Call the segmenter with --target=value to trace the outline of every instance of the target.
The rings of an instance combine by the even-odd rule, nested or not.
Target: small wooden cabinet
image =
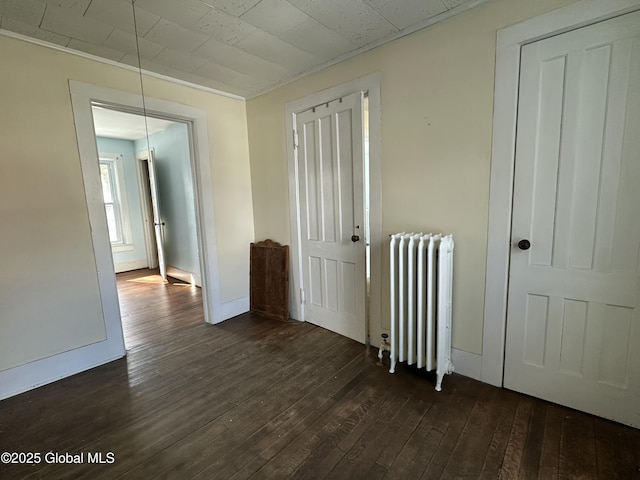
[[[269,317],[287,321],[289,317],[288,305],[289,299],[289,246],[285,246],[268,239],[257,243],[251,243],[250,250],[250,310]]]

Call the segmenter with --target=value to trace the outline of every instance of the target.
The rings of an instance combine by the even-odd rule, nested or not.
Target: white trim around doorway
[[[367,92],[369,100],[369,183],[370,205],[369,215],[370,229],[370,283],[369,322],[366,326],[367,336],[367,344],[371,341],[377,344],[380,334],[388,329],[382,329],[381,275],[382,247],[382,191],[381,168],[381,118],[380,73],[373,73],[347,83],[336,86],[287,103],[285,107],[285,117],[289,182],[289,210],[291,233],[291,264],[290,301],[290,315],[293,319],[305,321],[304,305],[301,303],[300,294],[302,283],[302,271],[300,246],[299,195],[297,184],[297,167],[293,145],[294,139],[293,132],[297,114],[312,107],[358,91]]]
[[[145,97],[144,101],[145,109],[140,95],[96,86],[70,80],[70,88],[80,155],[84,178],[98,272],[102,299],[105,309],[105,322],[108,324],[117,322],[121,328],[117,294],[115,287],[115,276],[105,228],[103,207],[96,201],[91,201],[99,191],[98,177],[91,176],[94,160],[97,156],[91,111],[92,101],[132,113],[145,114],[190,124],[190,145],[192,153],[192,165],[194,189],[196,199],[195,204],[202,283],[202,294],[205,320],[209,323],[218,323],[228,318],[222,313],[226,311],[221,304],[212,185],[208,136],[206,112],[198,108],[158,99]]]
[[[481,381],[502,387],[503,381],[510,243],[518,94],[520,59],[520,52],[523,45],[602,21],[640,9],[640,0],[583,0],[498,31],[496,53],[493,131],[488,236],[486,281]]]

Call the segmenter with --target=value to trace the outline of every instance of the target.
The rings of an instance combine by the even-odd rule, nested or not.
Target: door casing
[[[528,43],[593,24],[640,9],[640,0],[582,0],[566,7],[561,8],[498,31],[497,39],[494,96],[494,106],[487,257],[481,381],[498,386],[503,386],[505,341],[507,309],[511,228],[517,113],[521,47]]]
[[[114,342],[121,346],[124,354],[122,328],[110,244],[104,218],[104,208],[100,201],[97,171],[97,154],[91,109],[92,103],[100,103],[126,112],[153,116],[190,124],[190,146],[195,198],[195,205],[202,280],[202,292],[205,322],[218,323],[228,318],[220,300],[220,291],[213,198],[209,149],[206,113],[198,108],[149,97],[145,97],[146,110],[142,109],[142,96],[135,94],[70,80],[70,89],[85,189],[98,275],[98,282],[101,294],[105,323],[108,332],[113,331]]]
[[[296,114],[312,107],[358,91],[368,92],[369,100],[369,183],[370,205],[369,215],[370,227],[370,263],[371,267],[370,280],[369,322],[366,326],[366,340],[377,344],[381,334],[389,330],[382,327],[381,281],[382,231],[381,213],[382,209],[381,168],[381,142],[380,73],[375,73],[287,103],[285,109],[285,119],[289,180],[289,207],[291,235],[291,255],[290,314],[293,319],[305,321],[305,313],[300,294],[303,283],[300,242],[301,237],[297,165],[294,147],[294,130],[296,122]]]

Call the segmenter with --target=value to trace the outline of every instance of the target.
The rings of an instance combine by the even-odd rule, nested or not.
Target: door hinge
[[[296,147],[297,149],[299,145],[298,142],[298,134],[296,130],[294,128],[293,133],[293,144],[294,150]]]
[[[300,288],[300,301],[301,305],[304,305],[305,303],[305,296],[304,289],[302,288]]]

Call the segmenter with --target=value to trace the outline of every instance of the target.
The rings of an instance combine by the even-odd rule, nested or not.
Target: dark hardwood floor
[[[434,392],[434,377],[402,366],[393,376],[377,363],[377,351],[309,324],[277,321],[246,314],[214,326],[203,323],[200,290],[174,281],[164,285],[150,270],[117,275],[128,354],[126,358],[0,402],[0,452],[40,452],[43,461],[35,465],[0,465],[0,479],[29,478],[62,479],[168,478],[187,479],[298,478],[302,479],[535,478],[589,479],[640,478],[640,431],[526,396],[494,387],[454,374],[445,378],[442,393]],[[81,464],[46,463],[48,452],[84,454]],[[88,464],[88,454],[101,453],[105,464]]]

